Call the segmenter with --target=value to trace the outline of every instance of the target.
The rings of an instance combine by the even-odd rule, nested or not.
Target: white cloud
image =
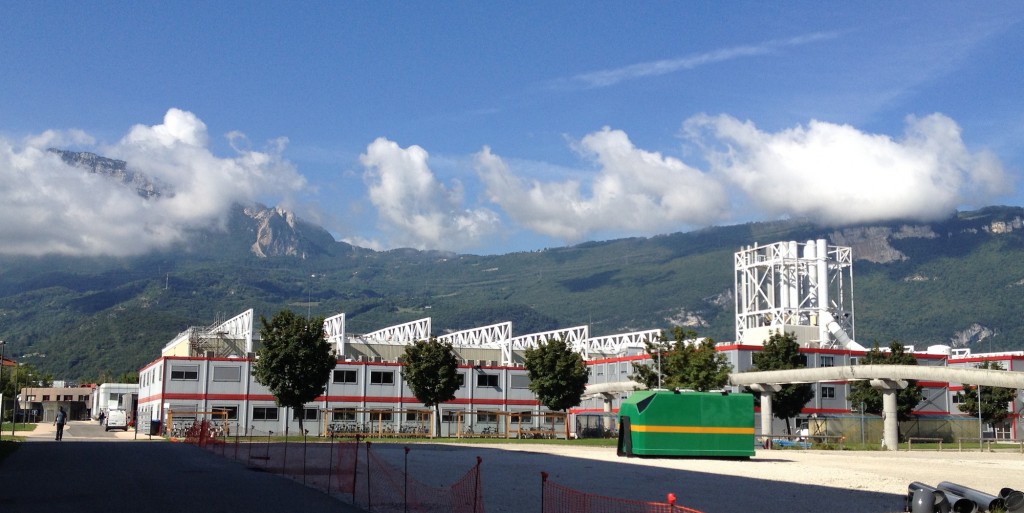
[[[279,196],[303,189],[306,181],[280,155],[285,141],[276,141],[267,152],[240,151],[232,158],[221,158],[210,153],[206,125],[192,113],[170,108],[161,124],[150,126],[137,125],[117,144],[92,150],[100,155],[127,161],[129,168],[169,185],[174,193],[156,200],[145,200],[133,190],[105,177],[86,173],[63,163],[57,155],[47,152],[45,148],[90,145],[94,140],[82,131],[60,132],[48,131],[19,143],[0,139],[0,216],[8,220],[0,225],[0,252],[11,254],[128,255],[141,254],[183,240],[190,229],[221,226],[233,202],[251,203],[268,194]]]
[[[575,180],[543,182],[538,180],[526,181],[514,175],[507,164],[487,148],[477,154],[477,170],[492,201],[500,205],[512,219],[534,231],[570,242],[576,242],[596,233],[652,234],[705,224],[717,220],[727,206],[725,191],[713,178],[674,158],[636,148],[624,132],[605,128],[584,137],[577,145],[580,153],[598,163],[600,170],[590,183],[583,184]]]
[[[824,224],[843,224],[900,219],[934,220],[943,217],[962,205],[979,205],[1009,191],[1010,181],[998,160],[988,152],[970,153],[961,138],[959,125],[940,113],[922,118],[909,117],[903,137],[897,140],[885,135],[864,133],[850,126],[817,121],[775,133],[761,132],[750,122],[742,122],[729,116],[698,116],[684,122],[684,133],[704,148],[712,169],[738,188],[759,210],[760,217],[791,216],[813,218]]]
[[[462,186],[456,182],[450,190],[439,182],[427,164],[428,154],[423,148],[413,145],[403,150],[397,143],[379,137],[368,146],[360,161],[365,169],[364,176],[371,202],[378,210],[378,218],[382,228],[392,236],[391,246],[399,245],[423,249],[459,249],[479,244],[480,240],[496,231],[499,223],[498,217],[491,209],[463,209]]]

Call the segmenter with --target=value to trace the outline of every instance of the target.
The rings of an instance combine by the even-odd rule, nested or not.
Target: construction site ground
[[[908,484],[916,480],[934,486],[945,480],[994,494],[1004,487],[1024,489],[1024,455],[1017,452],[883,451],[759,450],[750,460],[728,460],[697,458],[626,458],[616,456],[615,448],[560,445],[481,445],[412,444],[408,462],[411,475],[441,486],[461,476],[481,455],[485,503],[488,513],[540,511],[541,470],[547,472],[553,482],[588,493],[632,500],[664,502],[668,493],[676,494],[677,504],[709,513],[757,511],[769,513],[869,513],[902,512]],[[374,444],[375,454],[384,455],[395,465],[402,465],[403,450],[401,445]]]

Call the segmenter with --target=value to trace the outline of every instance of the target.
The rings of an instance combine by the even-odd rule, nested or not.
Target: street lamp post
[[[12,413],[11,439],[14,440],[15,434],[15,430],[19,406],[19,401],[20,395],[18,392],[18,365],[15,360],[13,383],[14,381],[14,389],[13,393],[14,401]]]
[[[981,385],[977,385],[977,398],[978,412],[979,434],[979,450],[982,446],[984,437],[983,434],[984,432],[982,416],[982,402]]]
[[[3,413],[3,403],[2,384],[3,364],[4,358],[3,356],[6,345],[5,341],[0,340],[0,425],[2,425]],[[2,440],[2,430],[0,430],[0,440]]]

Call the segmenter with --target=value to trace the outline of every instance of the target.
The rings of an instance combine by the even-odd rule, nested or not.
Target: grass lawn
[[[22,423],[18,422],[14,427],[14,432],[23,431],[33,431],[37,428],[35,423]],[[0,434],[6,433],[8,434],[11,432],[12,426],[10,422],[0,424]]]

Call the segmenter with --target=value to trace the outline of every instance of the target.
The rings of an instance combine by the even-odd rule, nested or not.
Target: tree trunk
[[[434,410],[435,412],[432,432],[431,434],[431,438],[439,437],[441,421],[440,408],[440,404],[434,404]]]

